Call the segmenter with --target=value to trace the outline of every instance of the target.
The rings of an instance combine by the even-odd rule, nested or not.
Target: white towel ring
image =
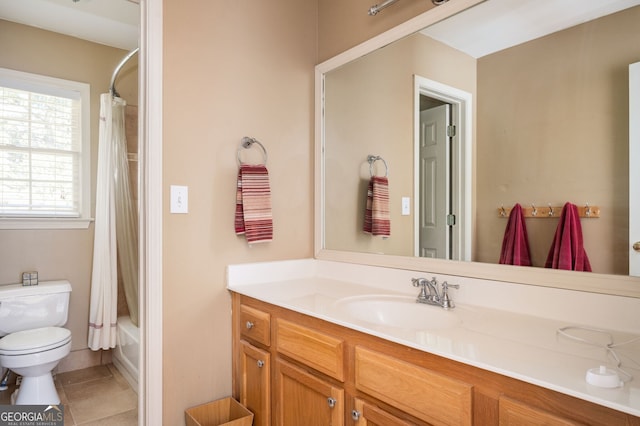
[[[238,147],[237,154],[237,160],[240,165],[244,164],[240,158],[241,148],[247,149],[251,148],[253,144],[257,144],[262,150],[264,159],[263,164],[266,165],[268,157],[267,152],[265,148],[257,139],[250,137],[244,137],[242,138],[240,147]]]
[[[386,162],[381,156],[369,155],[368,154],[367,161],[368,161],[370,166],[369,165],[370,176],[372,177],[374,176],[373,167],[374,163],[379,160],[382,161],[385,167],[385,172],[384,177],[388,177],[388,166]]]

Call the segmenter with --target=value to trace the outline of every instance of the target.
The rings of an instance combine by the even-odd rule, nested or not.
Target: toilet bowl
[[[71,346],[71,334],[69,330],[61,327],[44,327],[42,328],[22,331],[10,334],[0,340],[0,365],[9,369],[22,377],[22,382],[19,389],[12,397],[12,404],[23,405],[27,404],[34,405],[40,404],[55,405],[61,403],[55,387],[51,372],[63,358],[69,354]]]
[[[22,382],[11,398],[11,404],[28,405],[56,405],[60,403],[60,399],[55,388],[52,371],[64,357],[70,353],[71,343],[71,332],[62,326],[67,322],[70,286],[66,280],[39,284],[30,288],[17,285],[0,286],[0,366],[8,369],[22,377]]]

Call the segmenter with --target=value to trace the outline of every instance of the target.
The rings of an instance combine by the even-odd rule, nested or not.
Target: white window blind
[[[87,182],[88,166],[88,132],[83,122],[88,119],[88,85],[79,83],[8,70],[0,69],[0,216],[7,218],[23,217],[34,218],[79,218],[88,215],[88,186]]]

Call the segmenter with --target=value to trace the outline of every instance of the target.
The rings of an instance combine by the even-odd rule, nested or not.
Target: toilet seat
[[[0,356],[14,356],[23,355],[47,351],[63,346],[71,341],[71,334],[70,330],[60,327],[44,327],[42,328],[28,330],[12,333],[0,339]]]

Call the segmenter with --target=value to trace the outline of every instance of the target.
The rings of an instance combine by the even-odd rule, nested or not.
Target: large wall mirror
[[[640,279],[630,276],[630,262],[640,261],[640,255],[631,248],[640,236],[630,236],[629,153],[629,65],[640,60],[640,0],[618,0],[609,2],[502,0],[452,0],[396,28],[319,65],[316,70],[317,118],[316,140],[317,192],[316,249],[318,258],[407,268],[435,273],[477,277],[635,297],[640,297]],[[581,219],[584,244],[593,272],[562,271],[544,268],[558,222],[558,212],[567,201],[595,214]],[[518,203],[532,209],[554,208],[555,217],[526,218],[533,267],[498,265],[507,219],[501,212]],[[384,238],[363,232],[368,184],[372,175],[388,177],[390,236]]]

